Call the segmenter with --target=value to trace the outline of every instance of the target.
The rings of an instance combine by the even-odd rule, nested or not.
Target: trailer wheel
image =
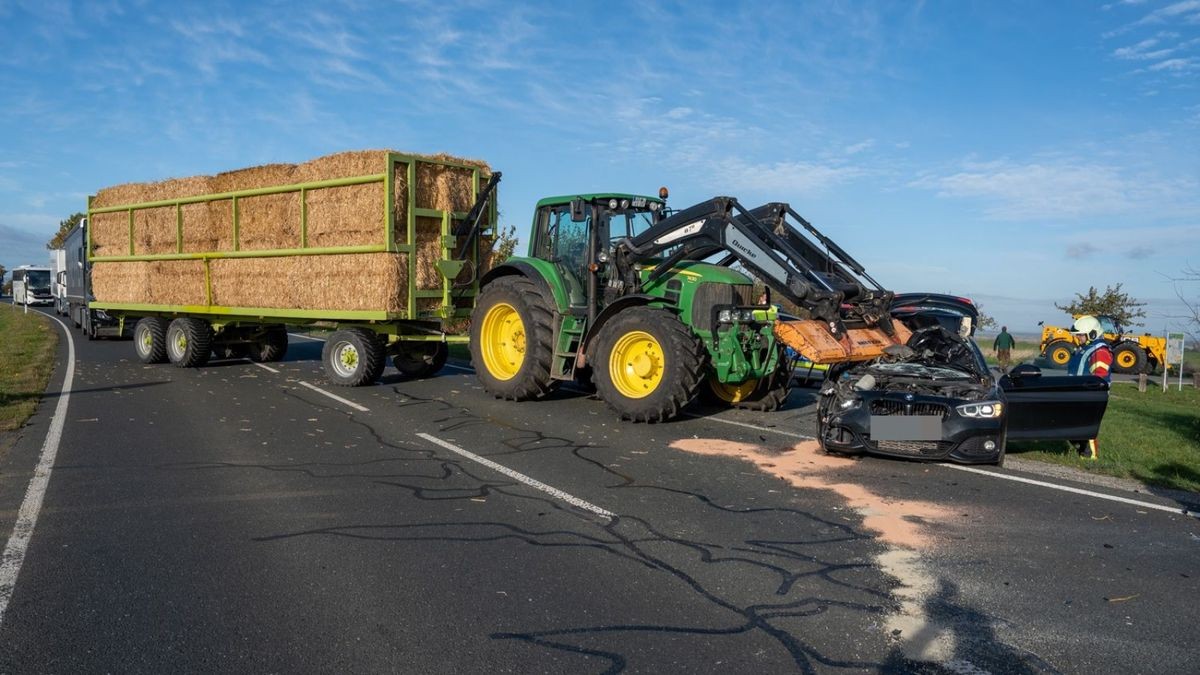
[[[470,342],[472,364],[483,387],[497,398],[520,401],[539,398],[551,391],[555,384],[550,376],[553,347],[552,311],[534,283],[521,276],[500,277],[486,286],[481,293],[471,317]]]
[[[269,326],[264,337],[247,346],[247,355],[253,362],[273,362],[281,360],[286,355],[288,348],[288,336],[286,326]]]
[[[331,383],[339,386],[354,387],[370,384],[378,380],[384,369],[386,360],[385,350],[376,333],[366,329],[355,327],[336,331],[327,339],[322,351],[322,361],[327,376]]]
[[[1069,361],[1076,348],[1076,345],[1066,340],[1053,340],[1047,347],[1043,353],[1056,367],[1065,367]]]
[[[599,395],[623,418],[638,422],[655,422],[669,420],[694,399],[701,384],[706,363],[706,352],[702,342],[672,313],[666,310],[641,306],[626,310],[605,324],[596,337],[593,354],[594,378]]]
[[[168,360],[177,367],[184,368],[201,367],[207,363],[212,352],[212,328],[206,321],[192,318],[178,318],[171,321],[166,332],[166,349]]]
[[[1113,349],[1113,370],[1118,373],[1141,373],[1146,367],[1148,358],[1144,349],[1137,344],[1124,342]]]
[[[134,346],[140,361],[147,364],[155,364],[167,362],[166,337],[168,322],[160,317],[143,317],[136,324],[134,330]]]
[[[392,357],[393,364],[402,375],[408,378],[425,378],[433,376],[443,368],[448,358],[448,348],[446,344],[441,342],[429,342],[423,343],[414,342],[405,344],[401,343],[400,350]]]

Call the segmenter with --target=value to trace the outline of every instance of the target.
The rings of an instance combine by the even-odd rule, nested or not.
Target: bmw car
[[[849,454],[869,453],[914,459],[980,464],[1003,464],[1007,440],[1034,439],[1079,441],[1095,438],[1108,401],[1108,383],[1101,377],[1044,373],[1035,366],[1022,364],[1002,376],[989,368],[973,338],[980,314],[969,299],[937,294],[898,294],[892,307],[892,316],[913,331],[906,344],[891,346],[883,357],[866,362],[834,365],[820,391],[818,410],[818,438],[825,451]]]

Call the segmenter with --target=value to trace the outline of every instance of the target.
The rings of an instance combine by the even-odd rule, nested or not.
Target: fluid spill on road
[[[900,637],[906,656],[915,660],[945,662],[953,657],[955,645],[953,634],[947,627],[937,625],[924,611],[925,599],[936,587],[936,579],[922,559],[921,553],[934,543],[924,524],[949,516],[949,510],[931,502],[887,498],[862,485],[831,474],[854,465],[858,460],[825,454],[816,441],[805,441],[790,447],[778,449],[720,439],[679,439],[671,444],[672,448],[701,455],[729,457],[751,462],[763,471],[780,478],[799,488],[829,490],[841,496],[863,519],[863,527],[875,534],[889,549],[875,558],[882,571],[897,580],[900,586],[893,592],[900,609],[888,617],[886,628],[888,635]]]

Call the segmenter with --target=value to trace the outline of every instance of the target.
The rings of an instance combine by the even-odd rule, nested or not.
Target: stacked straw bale
[[[401,253],[347,253],[243,258],[219,258],[208,261],[213,305],[254,308],[403,311],[407,308],[408,255]],[[115,186],[98,191],[91,208],[181,199],[187,197],[394,172],[393,216],[396,244],[406,244],[410,193],[407,162],[387,163],[389,150],[343,152],[299,164],[272,164],[218,174]],[[233,250],[232,199],[181,206],[181,219],[174,205],[134,211],[133,253],[137,255],[228,252]],[[308,248],[334,248],[385,244],[383,183],[310,189],[305,194]],[[204,281],[205,261],[173,261],[97,262],[93,269],[94,292],[98,301],[174,305],[206,305],[209,301]],[[240,251],[262,251],[301,248],[300,192],[238,198]],[[472,170],[417,162],[414,184],[415,207],[464,212],[473,205]],[[435,218],[415,217],[416,280],[418,289],[440,289],[442,280],[435,264],[440,257],[441,221]],[[90,226],[94,257],[122,256],[130,254],[128,213],[92,214]],[[485,163],[437,154],[423,159],[452,161],[482,168],[484,177],[491,171]],[[490,257],[490,239],[483,239],[481,257]],[[422,308],[437,306],[438,301],[421,301]]]

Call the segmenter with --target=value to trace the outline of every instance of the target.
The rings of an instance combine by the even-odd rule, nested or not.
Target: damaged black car
[[[892,307],[892,316],[913,332],[905,344],[890,346],[882,357],[866,362],[835,365],[821,389],[818,410],[818,438],[825,451],[850,454],[869,453],[915,459],[980,464],[1003,464],[1008,439],[1057,439],[1077,441],[1095,438],[1108,400],[1108,384],[1102,377],[1073,377],[1023,364],[1003,376],[990,369],[973,338],[980,313],[969,299],[937,294],[898,294]]]

